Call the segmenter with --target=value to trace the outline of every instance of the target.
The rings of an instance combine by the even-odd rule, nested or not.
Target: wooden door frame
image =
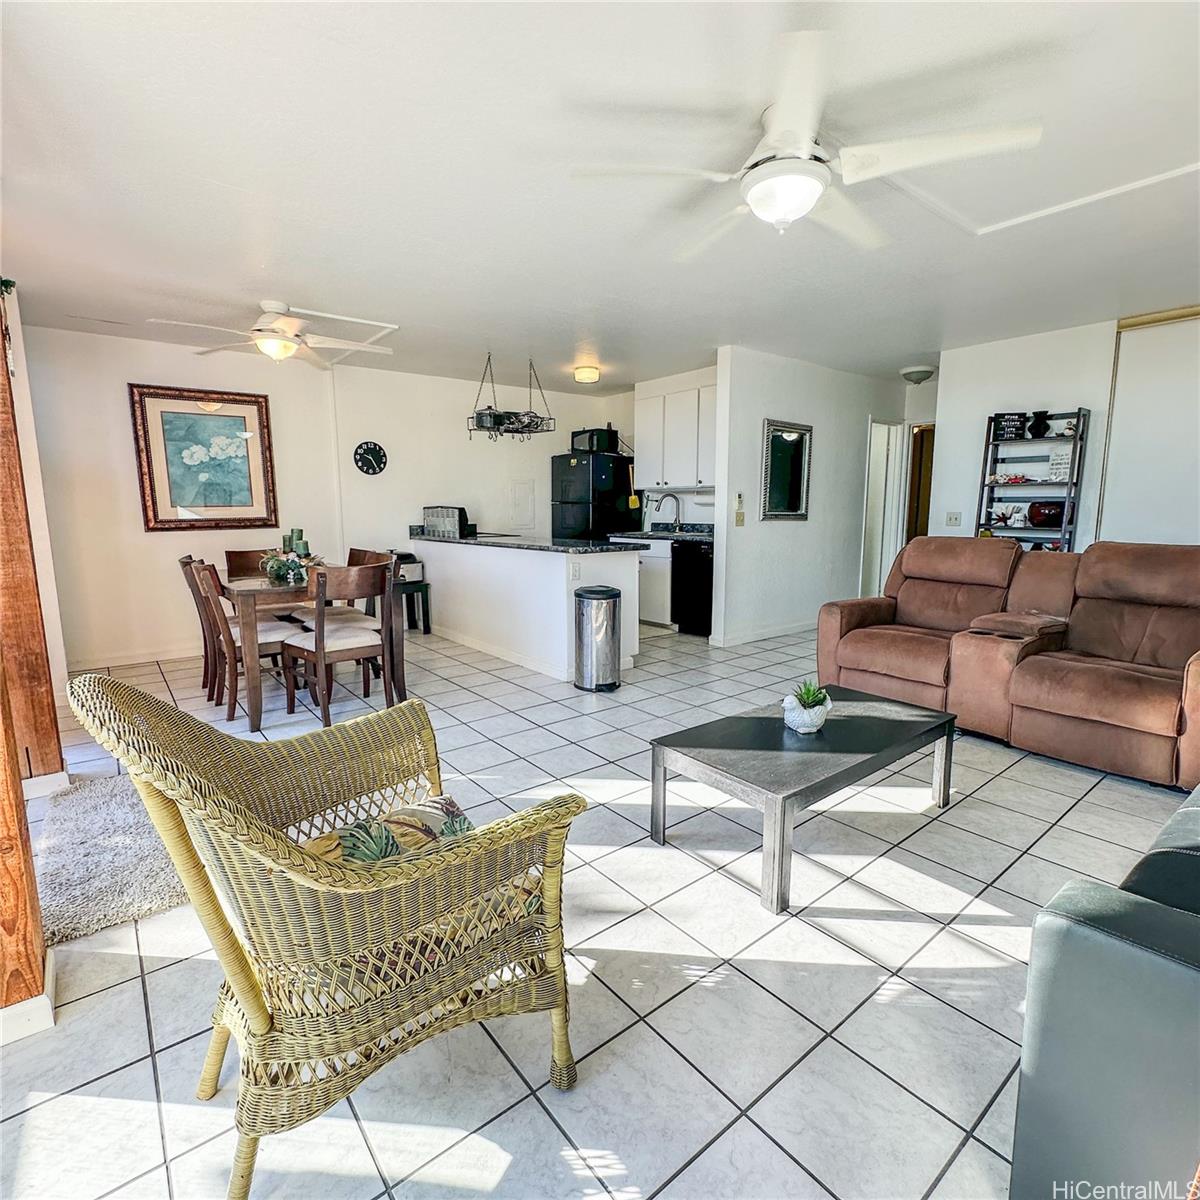
[[[24,778],[62,774],[63,764],[56,707],[49,666],[21,458],[11,374],[12,353],[7,311],[0,295],[0,554],[0,1007],[4,1008],[3,1037],[5,1043],[53,1024],[53,968],[47,961],[26,810]]]

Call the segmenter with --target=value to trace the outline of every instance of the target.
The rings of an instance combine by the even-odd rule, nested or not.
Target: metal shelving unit
[[[1050,422],[1075,422],[1075,432],[1036,438],[999,438],[995,437],[999,413],[988,418],[975,523],[975,536],[1006,536],[1034,546],[1063,551],[1073,550],[1078,516],[1078,498],[1083,471],[1090,410],[1082,408],[1076,410],[1047,413]],[[999,506],[1059,501],[1063,503],[1062,525],[1046,528],[1007,525],[994,519],[994,510]],[[1047,478],[1052,450],[1063,445],[1070,445],[1071,455],[1067,480],[1054,481]],[[998,474],[1036,474],[1039,465],[1044,475],[1021,483],[988,482]]]

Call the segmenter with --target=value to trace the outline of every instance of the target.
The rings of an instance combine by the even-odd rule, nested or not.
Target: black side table
[[[394,590],[405,597],[408,629],[413,630],[417,629],[417,601],[420,600],[422,631],[425,635],[431,634],[429,588],[428,581],[397,581],[394,585]]]

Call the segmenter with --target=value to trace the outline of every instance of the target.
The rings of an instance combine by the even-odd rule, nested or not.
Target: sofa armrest
[[[1185,1188],[1196,1167],[1196,1134],[1200,1120],[1200,918],[1095,881],[1080,880],[1066,885],[1035,919],[1027,995],[1010,1194],[1014,1197],[1051,1197],[1064,1180],[1086,1180],[1115,1187],[1161,1180]]]
[[[972,628],[955,634],[951,639],[947,707],[956,714],[960,728],[1007,740],[1010,732],[1011,706],[1009,700],[1009,683],[1012,673],[1019,663],[1031,655],[1063,648],[1066,629],[1030,636]]]
[[[1066,618],[1037,612],[999,612],[976,617],[971,621],[970,628],[979,631],[1025,637],[1034,637],[1052,633],[1062,633],[1066,631],[1068,623]]]
[[[891,597],[870,597],[825,603],[819,611],[817,648],[818,680],[822,686],[838,683],[837,647],[842,637],[856,628],[895,623],[896,600]]]
[[[1181,710],[1181,731],[1178,744],[1178,785],[1186,790],[1200,786],[1200,650],[1190,658],[1185,666]]]

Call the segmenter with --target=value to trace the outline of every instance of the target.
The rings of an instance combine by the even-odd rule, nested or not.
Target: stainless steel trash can
[[[620,686],[621,639],[621,593],[619,589],[607,586],[589,586],[575,589],[575,688],[595,692],[612,691]]]

